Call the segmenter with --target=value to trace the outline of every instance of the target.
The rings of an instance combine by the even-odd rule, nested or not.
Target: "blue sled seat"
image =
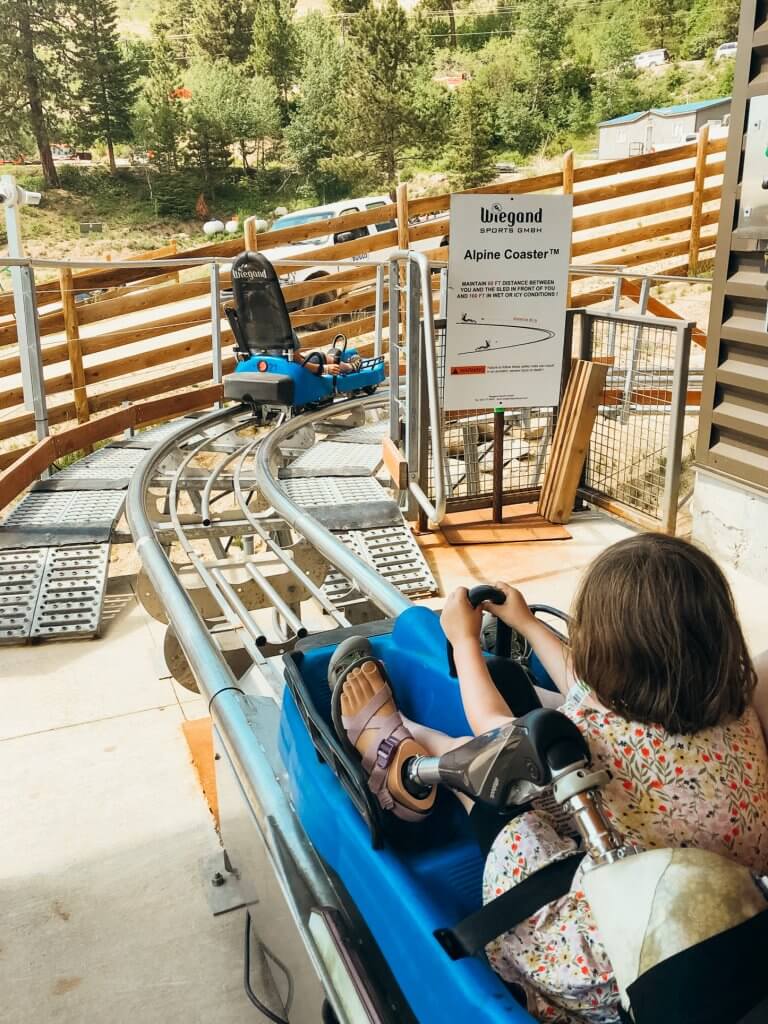
[[[305,648],[286,657],[286,689],[281,723],[280,750],[289,776],[292,798],[305,831],[321,857],[342,881],[387,962],[419,1024],[455,1022],[532,1024],[532,1019],[488,965],[479,959],[452,961],[433,935],[438,928],[451,927],[481,905],[482,857],[465,815],[455,798],[442,791],[432,814],[420,825],[397,822],[381,848],[374,848],[370,826],[353,799],[339,762],[347,756],[332,733],[327,667],[336,642],[323,647]],[[457,681],[448,675],[445,639],[435,613],[416,606],[399,615],[390,634],[370,637],[372,646],[387,668],[398,704],[407,716],[456,736],[471,734],[461,703]]]

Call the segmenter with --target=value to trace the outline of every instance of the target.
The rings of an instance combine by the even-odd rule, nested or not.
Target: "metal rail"
[[[260,491],[269,504],[299,533],[307,539],[367,596],[388,615],[397,615],[411,603],[402,593],[384,579],[373,569],[350,551],[328,530],[309,514],[296,507],[277,483],[274,472],[280,445],[304,426],[313,425],[329,417],[328,409],[306,413],[296,417],[272,431],[260,444],[256,458],[255,474]],[[346,412],[356,409],[371,409],[389,402],[385,392],[367,398],[345,401],[343,407]]]
[[[311,919],[315,908],[323,907],[344,916],[343,906],[321,862],[307,838],[278,779],[259,729],[268,727],[253,719],[253,705],[229,668],[210,631],[178,577],[158,538],[147,510],[147,496],[165,461],[183,455],[169,482],[170,518],[179,541],[229,619],[246,612],[221,572],[207,568],[186,537],[176,503],[185,472],[194,456],[244,424],[242,407],[212,412],[176,432],[145,457],[131,482],[126,499],[126,515],[141,561],[185,654],[201,694],[205,697],[217,732],[251,810],[254,821],[304,945],[340,1021],[351,1024],[335,979],[327,965]],[[409,606],[409,600],[309,516],[293,506],[277,484],[272,471],[279,444],[305,425],[326,421],[334,412],[325,408],[302,416],[276,428],[261,444],[245,437],[235,454],[241,455],[233,477],[240,506],[256,533],[268,540],[273,553],[280,551],[244,501],[240,476],[244,461],[256,451],[257,476],[263,495],[291,526],[307,538],[386,613],[393,615]],[[257,646],[258,638],[252,633],[246,645],[275,700],[278,671],[266,663]],[[344,411],[357,408],[369,409],[387,402],[386,394],[344,403]],[[312,585],[313,596],[321,596],[323,606],[331,603]],[[225,452],[224,464],[230,464],[234,455]],[[296,632],[303,628],[297,617],[293,616]],[[296,565],[293,570],[311,584]],[[292,559],[284,555],[283,562],[290,566]]]

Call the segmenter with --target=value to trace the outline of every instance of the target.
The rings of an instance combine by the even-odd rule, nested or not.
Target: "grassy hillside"
[[[157,0],[117,0],[121,29],[124,34],[131,34],[149,38],[150,33],[149,26],[157,4]],[[296,9],[298,14],[302,15],[314,11],[327,11],[329,4],[324,0],[298,0]],[[403,6],[409,8],[415,5],[416,0],[403,0]]]

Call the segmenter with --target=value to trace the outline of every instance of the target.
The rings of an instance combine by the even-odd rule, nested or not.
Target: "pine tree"
[[[306,16],[301,27],[301,62],[298,97],[285,135],[291,155],[299,172],[317,195],[324,198],[326,190],[334,185],[333,177],[324,168],[324,162],[332,158],[337,151],[340,128],[344,118],[342,97],[345,69],[345,52],[331,20],[317,13]]]
[[[256,72],[264,75],[273,81],[279,93],[283,122],[287,122],[290,91],[295,83],[299,49],[297,31],[294,21],[296,0],[259,0],[256,10],[253,28],[253,44],[251,56],[251,64]]]
[[[192,58],[192,42],[189,28],[194,16],[196,0],[157,0],[155,9],[150,25],[152,44],[154,49],[163,48],[169,60],[176,64],[178,70],[188,68]]]
[[[397,0],[383,0],[379,7],[369,6],[363,15],[353,19],[351,44],[348,48],[350,64],[346,80],[347,91],[346,144],[351,149],[371,153],[379,162],[385,183],[391,185],[396,182],[404,150],[423,142],[428,120],[421,98],[428,94],[431,77],[431,55],[423,25],[417,17],[407,15]]]
[[[4,115],[18,118],[20,114],[27,120],[38,149],[45,181],[50,187],[59,187],[59,179],[51,151],[50,126],[53,116],[53,102],[63,100],[67,95],[64,62],[67,53],[70,23],[70,3],[66,0],[0,0],[0,75],[8,84],[8,92],[2,92]]]
[[[495,178],[495,171],[491,148],[493,132],[492,118],[487,100],[481,89],[474,83],[470,81],[455,95],[454,113],[450,130],[447,160],[452,179],[459,188],[471,188],[485,184]]]
[[[77,105],[75,120],[79,137],[86,146],[100,140],[106,144],[111,173],[116,174],[114,147],[117,142],[128,141],[131,129],[131,112],[136,94],[136,71],[121,48],[117,28],[117,10],[114,0],[79,0],[75,12],[73,37],[74,49],[72,67],[77,79],[75,94]]]
[[[239,147],[244,167],[248,168],[248,157],[253,144],[258,149],[265,141],[278,135],[280,126],[277,90],[270,80],[219,60],[214,64],[201,63],[192,66],[187,79],[192,94],[188,114],[198,161],[208,176],[212,170],[229,162],[230,148],[235,145]]]
[[[178,169],[180,160],[180,149],[185,130],[185,114],[179,92],[181,84],[177,65],[173,52],[166,42],[159,39],[154,49],[148,77],[145,81],[142,94],[134,109],[133,132],[144,149],[153,154],[156,162],[165,169]]]
[[[236,65],[246,62],[252,48],[255,5],[255,0],[197,0],[191,24],[191,31],[193,50],[198,60],[203,60],[212,63],[219,60],[224,60]]]

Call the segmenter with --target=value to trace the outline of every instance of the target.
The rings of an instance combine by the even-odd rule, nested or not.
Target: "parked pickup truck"
[[[395,229],[397,223],[392,219],[383,219],[370,225],[318,235],[309,239],[262,250],[273,261],[288,260],[306,261],[306,264],[281,275],[284,284],[295,284],[324,277],[334,272],[333,267],[311,266],[312,251],[347,242]],[[391,205],[392,201],[386,194],[346,200],[293,212],[277,219],[272,225],[271,230],[278,230],[327,221],[349,214],[367,211]],[[336,297],[335,291],[329,290],[289,303],[289,309],[293,311],[331,301]],[[423,249],[434,248],[446,242],[432,239],[416,244],[412,248]],[[395,245],[375,251],[376,259],[383,259],[396,249]],[[349,257],[349,262],[364,262],[370,258],[367,253]]]

